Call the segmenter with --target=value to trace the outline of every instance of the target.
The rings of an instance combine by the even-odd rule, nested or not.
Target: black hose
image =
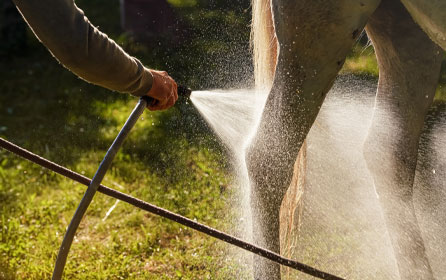
[[[62,243],[60,247],[52,277],[53,280],[59,280],[61,279],[71,245],[75,234],[97,190],[107,171],[111,165],[116,154],[117,154],[125,139],[147,106],[147,102],[145,98],[141,98],[137,104],[112,144],[104,157],[79,204],[71,220],[63,239]]]

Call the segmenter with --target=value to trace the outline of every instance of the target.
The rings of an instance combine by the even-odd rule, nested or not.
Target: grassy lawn
[[[85,83],[59,65],[30,33],[28,40],[28,53],[0,61],[0,136],[86,176],[92,177],[106,151],[136,103],[136,99]],[[103,183],[108,186],[214,227],[232,232],[237,210],[232,198],[237,192],[232,183],[232,173],[227,153],[192,106],[184,102],[166,112],[145,112],[117,156]],[[86,215],[75,238],[64,274],[66,279],[244,279],[244,274],[238,263],[228,256],[229,247],[216,240],[98,193]],[[149,67],[167,70],[176,79],[194,89],[236,87],[252,84],[252,69],[249,50],[249,1],[239,1],[238,6],[231,9],[222,4],[210,5],[205,1],[169,0],[189,29],[187,37],[181,43],[170,44],[163,37],[149,43],[137,43],[119,29],[119,0],[77,0],[78,4],[94,24],[106,32],[129,52],[139,58]],[[64,232],[86,188],[78,184],[23,160],[0,149],[0,279],[49,279]],[[343,71],[376,77],[378,73],[373,51],[357,47],[347,61]],[[440,88],[437,100],[446,100],[446,90]]]
[[[137,101],[127,96],[111,93],[80,81],[51,59],[39,59],[40,55],[10,61],[14,69],[2,67],[1,75],[6,78],[1,86],[0,109],[1,136],[47,158],[88,176],[92,177],[105,152]],[[146,112],[133,130],[104,181],[106,185],[212,226],[228,230],[232,215],[226,211],[231,195],[230,172],[224,152],[189,104],[180,104],[174,110],[161,113]],[[122,202],[118,203],[112,213],[105,219],[108,211],[117,201],[98,193],[89,209],[74,242],[65,272],[66,279],[207,279],[211,278],[230,279],[234,277],[233,263],[225,258],[225,247],[214,240],[171,222],[143,212]],[[46,279],[50,278],[57,251],[66,227],[84,191],[85,187],[25,161],[4,151],[0,151],[0,224],[0,279]],[[28,67],[20,68],[28,61],[32,61]]]
[[[30,34],[28,53],[0,61],[0,136],[86,176],[92,177],[99,163],[136,103],[136,99],[85,83],[59,65],[41,45]],[[232,202],[233,193],[231,168],[225,151],[190,104],[181,103],[167,112],[145,112],[131,133],[106,176],[103,184],[219,229],[231,231],[233,219]],[[235,261],[227,257],[228,247],[222,243],[172,222],[147,213],[98,193],[82,222],[71,249],[64,275],[66,279],[235,279],[243,275]],[[0,157],[0,279],[49,279],[64,232],[86,188],[80,185],[1,150]],[[223,87],[228,81],[235,85],[243,80],[234,74],[224,81],[225,75],[238,63],[223,62],[223,57],[238,57],[234,49],[242,44],[244,48],[244,59],[249,59],[248,43],[249,27],[240,28],[249,12],[225,10],[221,12],[205,9],[190,12],[191,6],[179,10],[191,24],[189,37],[184,43],[167,47],[163,38],[146,44],[138,43],[120,31],[118,1],[86,1],[77,1],[94,24],[99,26],[126,49],[151,67],[166,69],[177,79],[193,88]],[[216,37],[212,28],[226,24],[221,30],[227,36]],[[200,31],[200,25],[206,25],[206,29]],[[103,6],[110,7],[103,14]],[[114,205],[114,211],[106,215]]]
[[[130,113],[136,101],[128,96],[111,93],[80,81],[53,61],[37,62],[39,57],[33,57],[32,68],[2,71],[1,75],[7,79],[1,84],[0,109],[1,136],[47,158],[88,176],[92,177],[106,150]],[[179,104],[176,109],[160,113],[146,112],[133,130],[104,181],[106,185],[212,226],[227,230],[232,214],[225,211],[231,196],[230,172],[224,152],[189,105]],[[90,207],[73,244],[65,274],[69,279],[105,279],[181,279],[233,278],[227,268],[233,265],[230,260],[226,261],[222,252],[226,250],[220,243],[176,224],[143,212],[120,201],[106,220],[107,212],[117,201],[98,193]],[[85,187],[18,158],[2,150],[0,154],[0,199],[1,203],[0,260],[1,279],[50,279],[57,250],[69,221],[84,191]],[[13,61],[14,65],[24,65],[24,61]]]

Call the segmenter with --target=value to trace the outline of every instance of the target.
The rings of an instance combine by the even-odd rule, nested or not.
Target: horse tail
[[[263,89],[269,89],[271,88],[274,77],[277,60],[278,49],[277,40],[275,33],[271,4],[271,0],[252,0],[252,14],[253,12],[251,35],[251,46],[253,51],[254,67],[254,71],[256,88]]]

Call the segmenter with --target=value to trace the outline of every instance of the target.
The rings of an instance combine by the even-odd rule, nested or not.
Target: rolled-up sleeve
[[[143,66],[140,61],[124,52],[121,47],[91,24],[83,13],[75,4],[73,0],[13,0],[30,27],[39,39],[60,63],[86,81],[99,85],[112,90],[129,93],[138,96],[143,96],[151,89],[152,77],[148,69]]]

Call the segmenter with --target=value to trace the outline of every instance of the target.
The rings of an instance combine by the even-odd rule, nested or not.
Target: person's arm
[[[85,80],[112,90],[129,93],[136,96],[150,95],[149,90],[159,102],[158,106],[148,107],[154,109],[164,109],[165,105],[176,102],[176,88],[174,88],[174,82],[167,74],[159,77],[153,78],[159,74],[144,67],[137,59],[130,56],[121,49],[114,41],[110,39],[91,24],[80,9],[75,5],[73,0],[13,0],[27,22],[38,38],[64,66]],[[167,91],[154,94],[151,89],[153,82],[158,80],[168,88],[158,87],[158,91]]]

